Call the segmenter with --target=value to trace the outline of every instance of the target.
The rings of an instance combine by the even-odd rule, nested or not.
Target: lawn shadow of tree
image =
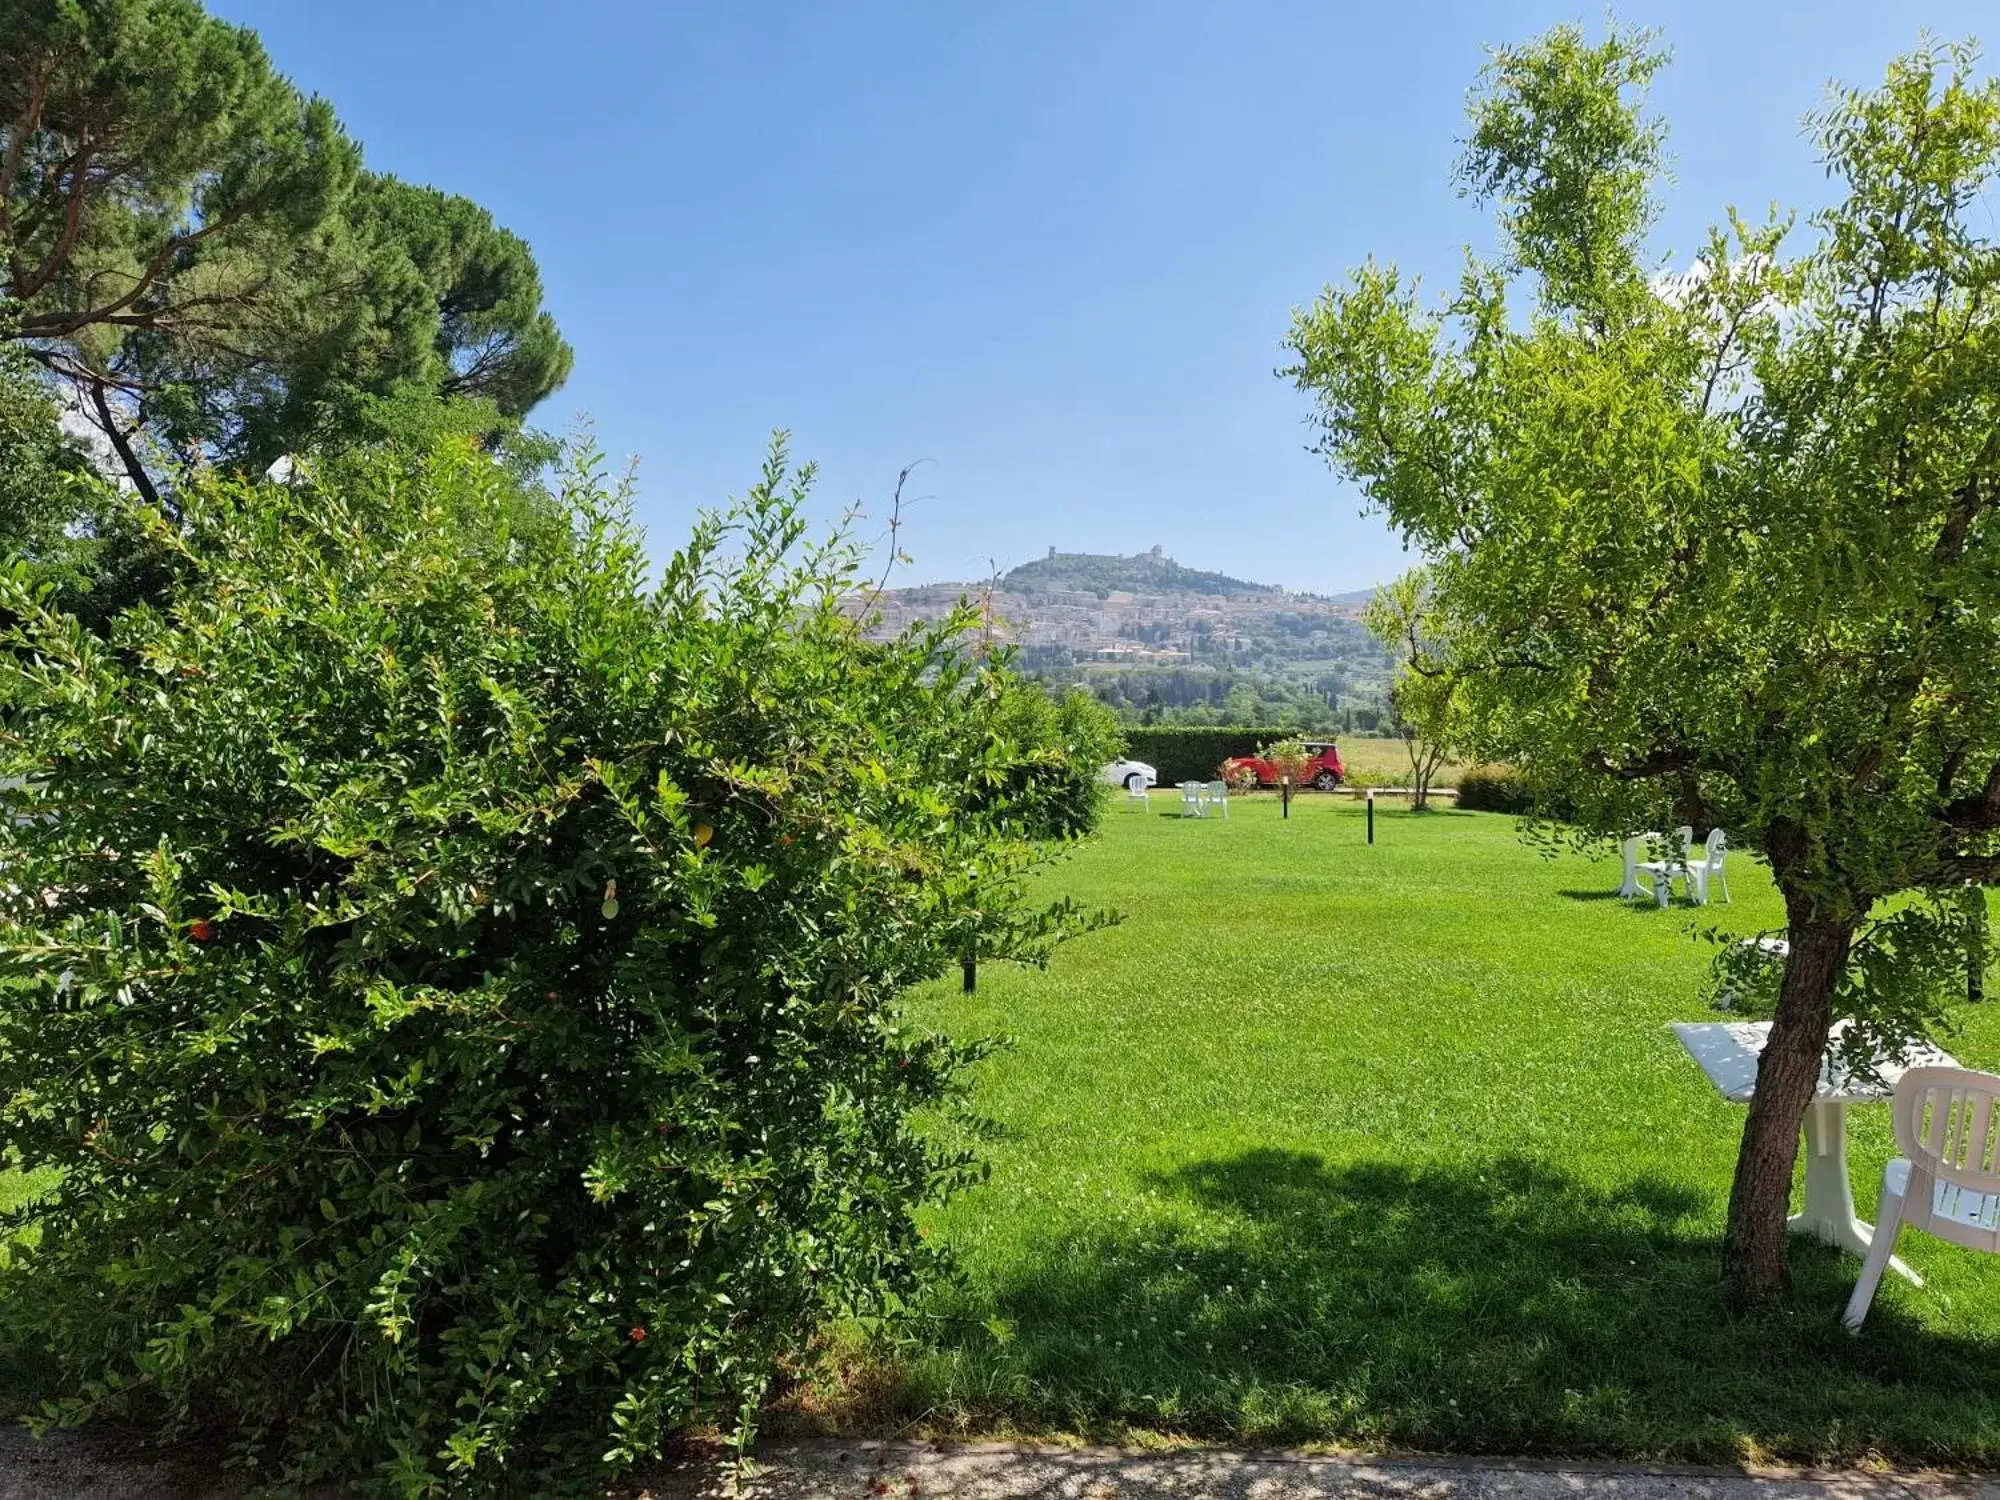
[[[1520,1156],[1419,1168],[1378,1161],[1332,1167],[1311,1153],[1266,1149],[1194,1164],[1156,1183],[1177,1209],[1113,1229],[1094,1227],[1052,1240],[980,1305],[944,1322],[943,1347],[915,1363],[902,1396],[977,1424],[998,1418],[1108,1437],[1135,1425],[1251,1444],[1329,1440],[1465,1451],[1612,1453],[1729,1461],[1753,1453],[1812,1460],[1851,1459],[1869,1451],[1920,1461],[1991,1462],[2000,1451],[2000,1343],[1932,1334],[1882,1299],[1862,1339],[1847,1338],[1837,1321],[1856,1263],[1818,1244],[1794,1243],[1792,1295],[1759,1316],[1733,1320],[1723,1303],[1712,1203],[1681,1185],[1644,1178],[1605,1188]]]

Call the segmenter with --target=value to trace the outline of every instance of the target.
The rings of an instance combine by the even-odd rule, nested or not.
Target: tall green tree
[[[517,418],[566,377],[570,355],[543,309],[538,274],[526,246],[467,201],[366,173],[327,101],[305,97],[275,71],[253,32],[208,16],[195,0],[0,0],[0,289],[20,306],[13,338],[73,390],[78,408],[102,429],[134,486],[158,499],[153,444],[180,455],[260,465],[286,451],[396,426],[400,403],[458,398],[479,402],[495,427]]]
[[[1615,27],[1595,45],[1573,27],[1495,54],[1473,102],[1460,189],[1497,209],[1501,253],[1469,260],[1456,292],[1435,309],[1394,268],[1371,263],[1294,316],[1292,378],[1316,397],[1322,449],[1430,559],[1439,604],[1449,619],[1476,751],[1518,765],[1544,806],[1568,806],[1585,833],[1619,834],[1677,813],[1764,853],[1785,902],[1790,948],[1733,1183],[1723,1257],[1736,1291],[1750,1301],[1783,1284],[1786,1197],[1803,1119],[1836,1016],[1857,1018],[1856,1045],[1899,1042],[1937,1023],[1964,887],[2000,877],[2000,420],[2000,256],[1981,197],[2000,164],[2000,85],[1978,79],[1969,49],[1928,44],[1893,63],[1879,88],[1834,92],[1809,122],[1836,193],[1796,252],[1789,217],[1753,225],[1731,214],[1683,274],[1668,277],[1648,248],[1664,139],[1643,98],[1665,55],[1651,35]]]

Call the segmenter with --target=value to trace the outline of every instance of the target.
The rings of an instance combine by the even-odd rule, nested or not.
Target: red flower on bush
[[[195,942],[207,942],[212,938],[213,934],[212,924],[206,919],[196,919],[189,924],[189,935]]]
[[[642,1344],[647,1336],[647,1331],[644,1326],[634,1326],[630,1331],[630,1338],[636,1344]]]

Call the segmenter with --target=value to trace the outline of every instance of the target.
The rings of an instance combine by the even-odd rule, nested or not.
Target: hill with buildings
[[[1290,724],[1309,729],[1371,727],[1379,715],[1391,664],[1359,618],[1372,591],[1330,597],[1298,592],[1181,565],[1157,548],[1131,556],[1052,552],[992,580],[948,582],[885,590],[877,601],[885,631],[936,618],[967,598],[986,612],[993,636],[1016,647],[1023,669],[1053,685],[1081,684],[1132,720]]]

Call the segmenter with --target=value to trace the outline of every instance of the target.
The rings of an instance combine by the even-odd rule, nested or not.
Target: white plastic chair
[[[1144,810],[1151,806],[1144,777],[1136,772],[1127,777],[1125,784],[1127,810]]]
[[[1200,782],[1181,782],[1179,789],[1182,796],[1182,817],[1203,817],[1205,802],[1205,789]]]
[[[1668,906],[1673,878],[1679,877],[1687,882],[1692,894],[1692,879],[1687,861],[1687,854],[1694,833],[1690,825],[1682,825],[1675,830],[1673,844],[1662,860],[1637,863],[1635,874],[1645,874],[1651,876],[1654,884],[1649,892],[1661,907]]]
[[[1215,780],[1208,783],[1204,795],[1204,799],[1207,805],[1219,808],[1225,820],[1229,815],[1228,790],[1226,781]]]
[[[1952,1067],[1929,1066],[1910,1069],[1898,1080],[1892,1105],[1896,1140],[1902,1155],[1887,1163],[1870,1247],[1842,1320],[1849,1333],[1859,1333],[1902,1226],[1919,1229],[1941,1239],[1987,1253],[2000,1253],[2000,1130],[1994,1102],[2000,1098],[2000,1076]]]
[[[1726,852],[1726,836],[1720,827],[1712,829],[1706,840],[1704,857],[1700,862],[1687,865],[1684,873],[1692,896],[1697,905],[1707,905],[1711,889],[1719,887],[1723,902],[1732,904],[1727,885],[1724,864]]]

